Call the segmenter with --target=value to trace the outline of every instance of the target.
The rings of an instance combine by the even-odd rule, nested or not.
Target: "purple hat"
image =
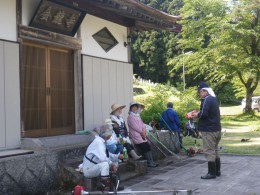
[[[203,88],[208,88],[209,86],[204,82],[200,82],[198,85],[198,86],[197,90],[201,90]]]

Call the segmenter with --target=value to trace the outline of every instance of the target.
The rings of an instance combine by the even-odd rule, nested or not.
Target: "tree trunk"
[[[251,108],[252,102],[253,90],[252,92],[251,88],[247,89],[249,88],[246,88],[246,103],[244,112],[247,113],[252,112],[252,106]]]
[[[258,84],[259,80],[259,74],[257,74],[255,79],[251,77],[248,79],[246,83],[245,82],[241,80],[244,85],[245,85],[246,91],[246,104],[244,112],[247,113],[253,112],[252,111],[252,99],[253,93],[255,90]],[[240,75],[240,79],[242,78]]]

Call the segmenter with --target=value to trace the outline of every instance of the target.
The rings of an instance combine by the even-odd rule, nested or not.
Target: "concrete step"
[[[87,134],[80,134],[62,135],[49,137],[31,138],[23,138],[21,144],[21,148],[25,150],[42,151],[50,152],[53,151],[63,150],[71,148],[80,146],[85,147],[89,145],[92,141],[94,139],[94,135],[93,133],[89,133]]]
[[[96,180],[95,179],[91,180],[91,179],[84,178],[83,173],[77,171],[78,165],[82,163],[83,157],[79,156],[78,157],[72,158],[68,160],[65,161],[67,162],[59,162],[58,165],[58,172],[59,177],[63,184],[64,188],[66,188],[70,189],[76,186],[77,185],[87,186],[87,188],[91,191],[89,188],[93,188],[96,184]],[[133,161],[123,162],[119,164],[118,171],[121,183],[122,182],[132,178],[145,174],[147,171],[147,164],[145,160],[141,160],[143,161]]]

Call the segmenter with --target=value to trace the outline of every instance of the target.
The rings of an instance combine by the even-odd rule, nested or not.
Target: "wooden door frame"
[[[45,49],[46,54],[45,58],[46,64],[46,84],[45,82],[46,88],[51,86],[50,81],[50,55],[50,51],[58,51],[66,53],[68,53],[72,52],[73,56],[72,58],[72,62],[76,61],[75,60],[75,53],[73,50],[66,48],[67,49],[52,46],[39,44],[30,42],[25,42],[21,45],[21,49],[24,45]],[[24,128],[23,122],[22,124],[22,135],[23,137],[42,137],[42,133],[43,129],[38,130],[34,130],[33,136],[28,133],[28,136]],[[67,134],[71,133],[71,130],[66,130],[66,128],[64,128],[60,130],[56,129],[56,132],[52,132],[47,128],[46,132],[47,136],[51,136],[63,134]],[[76,119],[75,121],[76,115],[76,103],[75,96],[76,98],[75,83],[75,65],[74,63],[73,68],[74,76],[73,74],[74,90],[73,96],[74,100],[74,128],[75,130],[76,123]],[[24,104],[23,106],[25,100],[23,98],[24,92],[25,91],[21,90],[21,109],[24,109]],[[46,97],[46,106],[50,108],[51,108],[51,104],[50,97]],[[21,113],[21,121],[24,122],[23,110]],[[21,87],[24,85],[23,80],[21,75]],[[51,113],[47,116],[50,117],[46,120],[51,121]],[[24,73],[20,71],[22,76]],[[37,135],[35,136],[34,135],[35,133]]]
[[[37,42],[43,45],[48,45],[56,47],[66,48],[70,49],[74,51],[74,80],[75,102],[75,130],[82,130],[84,126],[83,121],[83,88],[82,65],[82,56],[81,51],[82,47],[81,32],[81,28],[80,26],[75,37],[71,37],[56,33],[30,27],[22,24],[22,16],[23,12],[22,7],[22,0],[16,0],[16,11],[17,33],[17,40],[20,45],[19,50],[20,56],[19,63],[21,68],[22,56],[22,46],[23,42]],[[23,133],[25,128],[21,122],[21,136],[24,137]],[[20,73],[21,76],[21,70]]]

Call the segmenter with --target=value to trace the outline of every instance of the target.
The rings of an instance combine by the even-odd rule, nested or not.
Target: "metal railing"
[[[153,193],[161,194],[164,193],[172,193],[172,195],[177,195],[177,193],[181,192],[185,193],[186,191],[187,195],[191,195],[194,191],[198,189],[199,188],[192,190],[175,190],[171,189],[167,190],[156,190],[140,191],[120,191],[116,192],[110,191],[94,191],[88,192],[83,190],[81,191],[81,195],[101,195],[118,194],[136,194]]]

